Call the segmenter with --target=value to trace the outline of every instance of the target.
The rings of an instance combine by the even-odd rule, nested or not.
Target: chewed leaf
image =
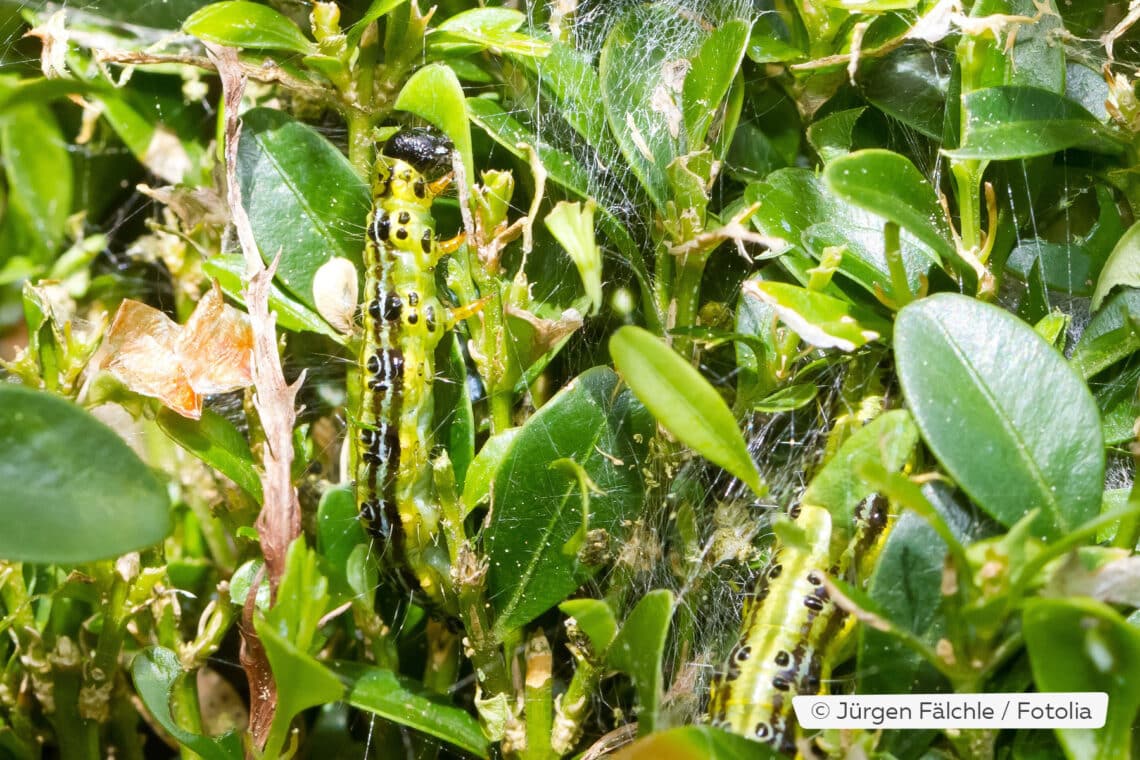
[[[183,746],[205,760],[237,760],[243,756],[240,735],[235,730],[214,738],[185,730],[175,719],[171,711],[173,693],[181,680],[194,677],[193,673],[184,670],[176,652],[160,647],[151,647],[135,656],[131,669],[134,684],[139,696],[154,720]]]
[[[867,310],[834,297],[785,283],[752,280],[746,283],[742,292],[747,296],[753,297],[771,306],[781,320],[804,341],[820,348],[836,348],[848,352],[881,338],[890,332],[890,324]]]
[[[122,302],[105,340],[103,351],[106,358],[101,366],[133,392],[161,400],[165,406],[186,417],[197,420],[202,414],[202,396],[235,390],[252,385],[252,332],[246,315],[225,303],[219,285],[215,284],[199,301],[185,326],[178,326],[162,312],[145,304],[128,299]]]
[[[1119,137],[1076,102],[1042,88],[1019,86],[1002,86],[973,91],[962,98],[966,115],[965,131],[961,147],[944,153],[952,158],[1004,160],[1041,156],[1076,147],[1106,153],[1119,152],[1122,148]]]

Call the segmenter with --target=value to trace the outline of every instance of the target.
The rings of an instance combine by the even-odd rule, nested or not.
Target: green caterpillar
[[[723,676],[714,682],[708,711],[713,724],[766,743],[788,754],[795,752],[795,727],[791,701],[795,695],[821,693],[831,672],[829,659],[855,622],[829,598],[824,582],[825,574],[844,579],[855,567],[868,568],[884,538],[889,518],[886,501],[874,495],[857,509],[854,535],[836,563],[831,560],[832,517],[825,508],[806,504],[794,506],[788,513],[805,538],[802,544],[790,543],[780,546],[757,581],[755,591],[744,607],[743,635],[733,649]]]
[[[363,338],[359,360],[363,381],[362,402],[355,418],[355,455],[356,501],[362,520],[392,565],[398,566],[406,583],[437,603],[442,599],[441,575],[447,572],[446,555],[436,542],[440,517],[434,491],[430,458],[432,448],[434,353],[445,332],[444,311],[437,297],[434,270],[440,259],[453,245],[437,241],[431,211],[433,199],[447,186],[450,176],[433,182],[427,176],[443,174],[450,165],[452,146],[447,140],[425,129],[403,129],[388,140],[376,161],[372,181],[373,207],[368,219],[364,285]]]

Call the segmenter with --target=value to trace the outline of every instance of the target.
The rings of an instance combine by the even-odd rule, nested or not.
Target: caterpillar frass
[[[372,181],[373,207],[368,219],[364,264],[363,336],[359,361],[362,374],[362,401],[354,420],[356,497],[358,511],[370,534],[378,542],[388,564],[401,566],[401,577],[431,600],[441,601],[440,572],[446,573],[446,552],[437,544],[439,509],[434,493],[430,458],[432,446],[434,353],[445,331],[445,313],[436,295],[435,265],[454,245],[436,240],[431,209],[433,200],[450,182],[451,142],[425,129],[403,129],[388,140],[376,160]],[[428,177],[445,175],[434,182]]]
[[[824,585],[825,574],[845,579],[857,568],[861,575],[868,571],[885,536],[889,518],[886,501],[875,494],[858,506],[852,538],[839,557],[832,559],[832,526],[830,513],[823,507],[805,504],[792,507],[788,512],[804,541],[778,546],[745,606],[742,637],[734,647],[722,677],[714,681],[708,712],[713,724],[769,744],[788,755],[795,752],[796,731],[791,700],[796,695],[821,693],[830,675],[830,658],[855,622],[830,599]]]

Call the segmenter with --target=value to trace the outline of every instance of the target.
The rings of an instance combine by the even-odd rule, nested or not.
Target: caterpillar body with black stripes
[[[353,421],[356,441],[354,470],[358,511],[368,530],[400,577],[431,600],[441,600],[440,574],[446,572],[446,554],[437,542],[440,513],[434,494],[430,457],[432,448],[434,353],[445,332],[444,312],[436,294],[435,269],[444,250],[436,238],[431,208],[434,197],[447,185],[448,177],[433,182],[428,176],[445,172],[451,157],[451,143],[426,129],[404,129],[386,141],[375,163],[372,181],[373,207],[367,221],[362,342],[359,360],[363,380],[361,403]]]
[[[847,580],[851,574],[868,572],[887,530],[889,518],[886,501],[875,495],[858,506],[852,539],[838,557],[833,558],[831,514],[823,507],[805,504],[789,509],[795,539],[778,546],[745,605],[741,637],[731,652],[724,673],[713,683],[709,712],[713,724],[771,745],[784,753],[795,753],[796,728],[792,708],[793,696],[821,694],[830,676],[830,658],[853,625],[854,620],[829,597],[824,581],[826,575]]]

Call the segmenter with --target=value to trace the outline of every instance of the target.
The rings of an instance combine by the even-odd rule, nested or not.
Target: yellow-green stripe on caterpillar
[[[884,538],[889,518],[886,501],[875,495],[859,505],[853,537],[836,562],[831,561],[832,515],[823,507],[799,504],[788,511],[795,528],[785,531],[796,539],[781,544],[756,582],[755,590],[745,606],[741,638],[731,651],[725,672],[713,685],[709,709],[713,724],[767,743],[788,754],[795,752],[796,729],[792,709],[793,696],[822,693],[830,674],[830,658],[853,625],[853,619],[830,599],[823,581],[826,575],[845,579],[856,568],[865,573]]]
[[[439,509],[434,493],[430,460],[432,445],[434,354],[445,330],[444,313],[436,293],[434,269],[445,250],[435,238],[431,206],[434,198],[446,187],[449,177],[432,182],[427,176],[445,173],[451,158],[451,142],[425,129],[404,129],[389,139],[377,158],[372,179],[373,208],[368,218],[364,284],[363,337],[359,361],[363,379],[362,400],[354,420],[356,499],[361,518],[391,564],[400,568],[402,579],[434,601],[441,601],[440,572],[446,572],[445,552],[437,545]]]

